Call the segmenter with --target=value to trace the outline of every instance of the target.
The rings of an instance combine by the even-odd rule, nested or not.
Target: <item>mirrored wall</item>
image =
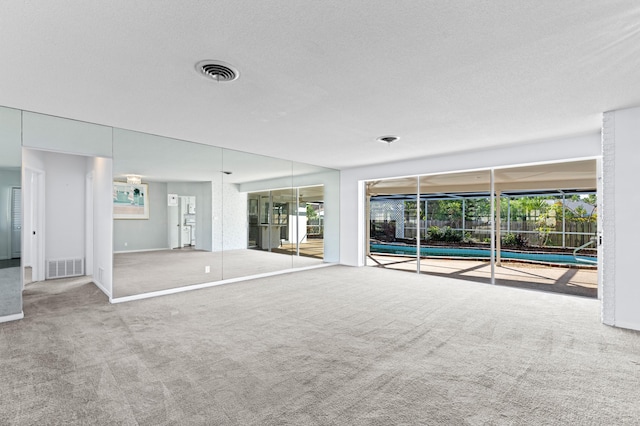
[[[0,281],[3,285],[0,302],[0,317],[16,309],[5,307],[16,305],[22,311],[22,274],[29,274],[28,282],[87,276],[114,301],[124,301],[142,294],[156,294],[194,285],[202,285],[339,262],[339,172],[335,170],[196,143],[41,114],[0,107],[0,214]]]
[[[22,230],[21,145],[21,113],[17,110],[0,107],[0,318],[17,319],[22,315],[22,296],[21,264],[22,250],[21,246]]]
[[[113,293],[117,298],[276,272],[295,268],[310,267],[338,261],[337,213],[339,172],[280,159],[114,128],[113,138],[114,260]],[[329,242],[324,240],[327,216],[333,216],[329,223]]]

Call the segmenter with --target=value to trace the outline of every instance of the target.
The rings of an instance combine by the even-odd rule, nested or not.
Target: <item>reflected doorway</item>
[[[177,195],[174,202],[168,206],[169,222],[169,228],[170,248],[175,249],[192,248],[196,246],[196,196],[181,196]],[[172,199],[173,194],[168,198]]]
[[[323,185],[305,187],[289,188],[280,190],[253,192],[248,194],[247,202],[248,230],[248,248],[290,255],[323,259],[324,253],[324,189]]]
[[[0,269],[6,270],[12,268],[19,270],[21,259],[22,206],[21,197],[22,192],[20,187],[21,173],[18,168],[5,168],[0,170],[0,265]],[[2,277],[10,272],[4,271]]]

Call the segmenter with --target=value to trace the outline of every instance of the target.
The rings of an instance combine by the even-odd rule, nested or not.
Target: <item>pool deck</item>
[[[503,261],[501,266],[496,266],[495,271],[496,284],[507,286],[588,297],[597,298],[597,270],[593,268],[588,269],[525,263],[519,262]],[[488,261],[456,259],[423,258],[420,265],[421,273],[438,276],[455,278],[489,284],[491,275],[491,267]],[[400,256],[374,254],[367,259],[367,266],[379,267],[414,272],[416,271],[416,259]]]
[[[319,238],[315,238],[313,239],[308,239],[303,243],[300,244],[299,251],[301,256],[314,257],[314,258],[323,259],[324,250],[323,245],[323,239]],[[296,248],[295,244],[291,244],[287,243],[282,245],[276,249],[272,249],[272,251],[280,253],[292,254],[296,254]]]

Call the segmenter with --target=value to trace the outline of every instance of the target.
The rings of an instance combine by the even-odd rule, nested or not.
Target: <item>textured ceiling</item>
[[[539,164],[531,166],[496,168],[494,176],[496,190],[508,192],[517,191],[537,191],[580,190],[591,191],[596,190],[596,160],[584,160],[580,161],[545,164]],[[491,187],[491,178],[489,169],[476,171],[420,176],[420,190],[421,194],[489,192]],[[418,190],[416,176],[367,182],[367,190],[369,195],[378,196],[404,194],[415,194]]]
[[[0,16],[0,105],[130,129],[336,168],[342,168],[599,131],[601,112],[640,104],[640,3],[636,1],[517,1],[402,1],[359,0],[213,1],[111,0],[107,2],[3,0]],[[204,79],[193,67],[202,59],[218,59],[235,65],[242,73],[237,81],[222,84]],[[375,141],[376,136],[396,134],[402,139],[390,147]]]

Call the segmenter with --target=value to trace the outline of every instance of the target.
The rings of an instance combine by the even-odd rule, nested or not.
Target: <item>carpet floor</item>
[[[24,294],[25,320],[0,324],[0,425],[64,424],[137,425],[471,425],[588,425],[639,424],[640,412],[640,333],[601,325],[597,300],[371,268],[334,266],[127,303],[112,305],[93,284],[80,279],[28,284]]]
[[[229,250],[217,252],[211,252],[200,250],[163,250],[114,254],[113,281],[113,296],[117,298],[192,285],[273,272],[289,269],[321,265],[323,259],[256,250]],[[205,272],[207,267],[209,272]]]

